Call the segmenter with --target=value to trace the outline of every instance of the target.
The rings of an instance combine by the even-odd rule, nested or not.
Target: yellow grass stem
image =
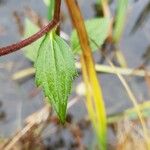
[[[87,93],[87,102],[88,107],[92,107],[87,109],[92,111],[93,112],[89,111],[91,119],[91,121],[95,120],[93,123],[93,125],[95,128],[97,136],[99,140],[100,145],[102,150],[106,150],[106,139],[107,127],[106,114],[105,109],[104,102],[101,89],[96,73],[93,60],[91,48],[90,49],[89,43],[88,36],[85,28],[84,21],[82,17],[80,9],[77,3],[77,1],[73,0],[66,0],[66,3],[68,7],[72,20],[73,23],[77,31],[77,32],[82,50],[81,63],[82,61],[83,69],[83,77],[85,82],[87,82],[86,85],[87,85],[86,89]],[[94,112],[95,114],[92,113]]]

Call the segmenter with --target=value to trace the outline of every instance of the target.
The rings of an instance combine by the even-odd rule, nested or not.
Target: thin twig
[[[37,126],[42,123],[46,121],[50,116],[50,110],[51,110],[49,106],[45,105],[47,106],[45,106],[40,110],[30,115],[25,121],[27,124],[22,130],[18,132],[11,138],[2,145],[2,147],[0,147],[0,149],[7,150],[11,150],[20,139],[30,131]]]
[[[41,30],[36,33],[28,38],[21,41],[17,43],[4,47],[0,48],[0,56],[6,55],[10,53],[14,52],[21,49],[22,48],[29,45],[37,40],[43,36],[51,30],[56,26],[58,25],[60,19],[59,15],[60,17],[60,12],[61,0],[56,0],[55,7],[54,17],[53,18],[51,22],[49,22],[49,24],[41,29]]]

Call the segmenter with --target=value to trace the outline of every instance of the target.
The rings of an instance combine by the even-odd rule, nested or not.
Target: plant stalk
[[[103,99],[102,92],[96,73],[94,65],[94,62],[91,49],[90,46],[88,37],[84,22],[80,9],[78,5],[77,1],[73,0],[66,0],[66,2],[74,27],[76,28],[80,43],[82,50],[82,54],[81,58],[83,77],[86,85],[87,97],[87,103],[93,104],[93,106],[88,107],[90,117],[93,122],[93,125],[96,131],[97,136],[99,140],[100,145],[102,150],[106,150],[106,141],[107,125],[105,108]],[[94,111],[94,115],[93,113]]]
[[[54,15],[52,20],[51,23],[50,21],[48,25],[44,27],[39,31],[33,35],[28,38],[21,41],[17,43],[9,45],[10,46],[7,46],[0,48],[0,56],[6,55],[14,52],[21,49],[22,48],[27,46],[31,44],[43,36],[54,28],[59,24],[60,17],[58,16],[60,16],[60,12],[61,0],[56,0]]]

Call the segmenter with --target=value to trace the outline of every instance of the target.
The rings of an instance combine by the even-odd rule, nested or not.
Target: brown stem
[[[70,16],[72,20],[72,22],[75,28],[76,28],[80,43],[83,53],[82,52],[85,61],[87,62],[86,65],[87,65],[88,73],[89,73],[91,69],[91,68],[89,67],[94,66],[94,62],[92,54],[92,50],[91,50],[89,41],[87,33],[84,22],[84,20],[81,13],[80,9],[76,0],[66,0],[66,3],[69,10]]]
[[[21,41],[17,43],[7,46],[0,48],[0,56],[6,55],[10,53],[14,52],[21,49],[22,48],[29,45],[37,40],[47,33],[55,27],[59,22],[60,18],[59,15],[60,17],[60,12],[61,0],[56,0],[55,7],[54,17],[53,18],[51,22],[49,22],[49,24],[41,29],[41,30],[36,33],[28,38]]]

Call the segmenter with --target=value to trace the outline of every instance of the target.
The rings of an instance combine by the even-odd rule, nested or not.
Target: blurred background
[[[32,62],[25,57],[23,48],[23,50],[0,58],[0,139],[1,143],[7,145],[17,134],[20,131],[28,124],[34,120],[37,114],[44,111],[42,115],[43,120],[39,119],[38,130],[35,135],[33,132],[35,129],[34,127],[31,132],[20,138],[13,145],[13,149],[51,149],[55,150],[90,149],[94,145],[95,137],[90,122],[87,118],[87,114],[86,107],[84,103],[85,100],[84,95],[84,88],[81,73],[75,80],[73,86],[72,93],[69,99],[69,106],[67,120],[69,124],[65,126],[59,124],[57,119],[53,114],[50,120],[44,119],[47,116],[43,94],[40,89],[36,88],[34,81],[34,74],[28,75],[24,78],[16,79],[13,78],[16,73],[22,70],[30,68],[33,66]],[[144,69],[149,70],[150,46],[150,4],[149,0],[129,0],[126,16],[125,27],[124,32],[120,41],[119,46],[123,54],[129,68],[139,68],[144,65]],[[36,22],[40,20],[46,20],[47,12],[47,8],[42,0],[0,0],[0,47],[16,42],[23,38],[23,35],[25,26],[24,21],[27,16]],[[99,77],[101,84],[106,107],[108,117],[109,116],[119,114],[132,107],[133,105],[129,99],[130,99],[117,76],[109,73],[101,73]],[[128,77],[130,86],[139,103],[148,102],[150,99],[149,89],[150,91],[150,79],[145,77],[133,77]],[[96,17],[97,11],[95,6],[96,2],[95,0],[78,0],[85,19]],[[121,131],[123,124],[122,126],[118,123],[109,127],[108,138],[108,149],[117,149],[118,143],[117,137],[120,131],[112,130],[117,126],[117,130],[119,125]],[[61,29],[65,34],[70,35],[72,27],[66,6],[63,1],[62,10],[62,18]],[[110,3],[110,8],[113,15],[116,7],[116,2],[115,0]],[[101,61],[98,51],[93,55],[97,63]],[[146,114],[150,115],[149,110]],[[130,126],[130,121],[127,125]]]

